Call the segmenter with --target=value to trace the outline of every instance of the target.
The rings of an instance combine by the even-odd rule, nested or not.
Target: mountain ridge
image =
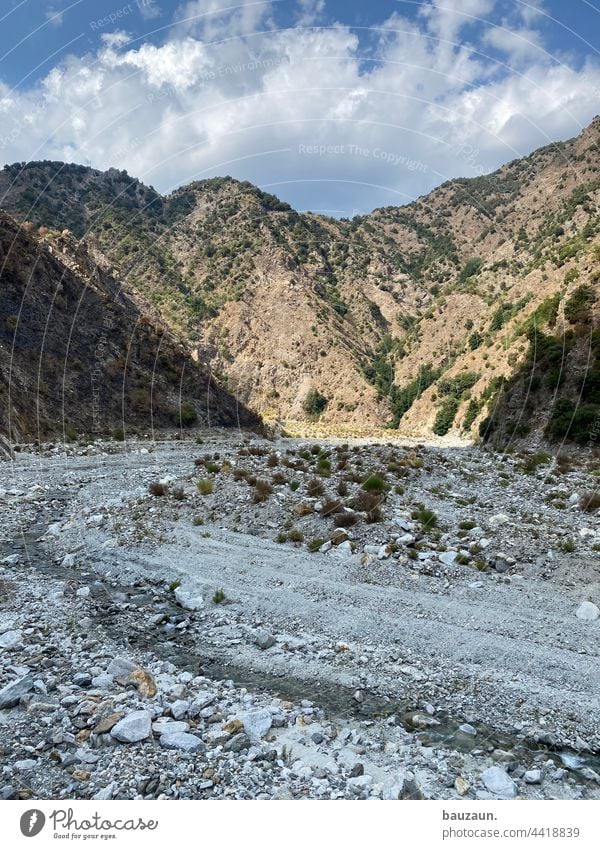
[[[296,212],[286,203],[246,182],[227,177],[196,181],[163,196],[116,168],[105,172],[57,163],[18,164],[0,172],[0,205],[38,227],[58,222],[85,239],[91,255],[101,267],[112,270],[129,290],[141,293],[200,360],[211,364],[220,380],[263,417],[295,428],[315,421],[325,428],[367,432],[391,423],[415,434],[456,432],[475,437],[496,401],[500,385],[527,362],[529,341],[523,328],[545,300],[559,295],[562,306],[578,286],[588,281],[596,300],[597,280],[591,280],[599,231],[600,173],[598,117],[577,138],[547,146],[482,177],[454,179],[403,207],[384,207],[350,220]]]

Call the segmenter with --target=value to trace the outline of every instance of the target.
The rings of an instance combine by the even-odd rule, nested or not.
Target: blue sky
[[[4,0],[0,13],[0,162],[47,158],[81,162],[101,168],[122,167],[165,192],[191,179],[225,173],[260,184],[297,206],[343,215],[367,211],[375,206],[406,202],[452,176],[480,174],[550,141],[576,135],[600,110],[600,2],[596,0],[435,0],[391,2],[387,0],[285,0],[261,3],[254,0]]]

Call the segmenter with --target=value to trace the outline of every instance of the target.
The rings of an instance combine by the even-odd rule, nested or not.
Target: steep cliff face
[[[13,441],[64,434],[73,439],[77,432],[121,435],[132,430],[187,426],[195,422],[231,426],[257,426],[257,419],[214,382],[207,369],[199,367],[161,321],[147,317],[111,276],[98,269],[85,250],[70,235],[49,231],[34,236],[31,227],[22,228],[6,214],[0,214],[0,431]]]
[[[165,198],[121,171],[100,172],[60,163],[19,164],[0,171],[0,204],[36,226],[67,226],[85,240],[94,259],[145,300],[247,405],[269,418],[289,423],[315,421],[328,428],[367,431],[390,423],[414,434],[477,434],[500,385],[524,367],[530,358],[529,324],[543,315],[550,300],[562,301],[594,272],[600,224],[600,122],[597,118],[578,138],[544,148],[485,177],[451,181],[406,207],[388,207],[347,222],[299,212],[248,183],[222,178],[191,183]]]

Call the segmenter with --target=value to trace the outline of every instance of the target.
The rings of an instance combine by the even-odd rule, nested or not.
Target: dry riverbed
[[[600,798],[599,512],[584,510],[598,485],[600,461],[588,455],[494,454],[475,448],[261,439],[214,430],[194,439],[25,448],[0,468],[0,797],[5,798],[556,798]]]

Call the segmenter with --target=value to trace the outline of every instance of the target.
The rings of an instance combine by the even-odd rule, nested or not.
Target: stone
[[[438,556],[439,561],[448,566],[453,566],[455,563],[459,552],[452,550],[440,553]]]
[[[159,719],[152,723],[152,729],[154,733],[159,735],[168,734],[172,734],[186,732],[189,730],[189,724],[184,721],[176,721],[166,717],[160,717]]]
[[[34,679],[32,675],[25,675],[24,677],[5,686],[0,692],[0,709],[4,709],[13,707],[17,705],[22,697],[28,693],[33,689]]]
[[[95,800],[108,800],[112,798],[117,786],[115,782],[111,782],[105,787],[98,791],[92,798]]]
[[[589,601],[584,601],[578,608],[576,612],[577,619],[578,618],[585,621],[596,621],[600,616],[600,607]]]
[[[176,602],[185,609],[191,611],[196,611],[202,609],[204,606],[204,600],[202,596],[198,595],[194,595],[180,586],[176,588],[174,594]]]
[[[326,553],[332,549],[333,545],[334,544],[330,541],[332,540],[328,540],[320,546],[318,550],[321,553]]]
[[[330,540],[333,546],[337,546],[349,539],[348,535],[345,530],[340,528],[336,528],[331,535]]]
[[[182,700],[178,699],[170,705],[171,714],[174,720],[182,720],[186,714],[190,706],[190,702],[186,700]]]
[[[125,685],[131,673],[139,669],[138,665],[122,657],[117,657],[111,661],[106,671],[106,674],[111,676],[119,684]]]
[[[456,791],[460,796],[464,796],[470,788],[469,782],[465,780],[462,776],[457,776],[454,782],[454,786]]]
[[[350,790],[357,793],[365,790],[369,790],[373,782],[372,776],[364,774],[348,778],[347,785]]]
[[[514,782],[503,768],[499,767],[490,767],[481,774],[481,779],[484,785],[489,792],[496,796],[506,799],[514,798],[517,794],[517,788]]]
[[[257,646],[262,650],[266,650],[276,644],[276,640],[274,636],[268,631],[264,629],[260,629],[255,632],[254,641]]]
[[[239,733],[244,729],[244,724],[241,720],[236,718],[224,724],[223,729],[222,729],[224,733],[234,735]]]
[[[416,713],[408,714],[406,718],[407,723],[413,728],[420,730],[439,725],[441,723],[430,715],[417,712]]]
[[[115,725],[110,732],[112,737],[121,742],[132,743],[139,742],[152,736],[152,717],[149,711],[139,710],[128,714]]]
[[[465,724],[460,725],[458,729],[461,733],[471,736],[477,736],[477,730],[471,725],[467,723],[463,723]]]
[[[268,732],[272,725],[272,716],[269,710],[263,709],[258,709],[239,714],[239,718],[243,724],[244,730],[250,740],[255,742],[259,740]]]
[[[133,670],[125,681],[127,685],[132,684],[136,687],[139,694],[144,698],[153,698],[157,693],[157,687],[153,677],[149,672],[141,668]]]
[[[14,767],[17,771],[23,772],[30,771],[38,766],[38,761],[34,759],[23,759],[15,762]]]
[[[406,777],[403,780],[400,786],[397,798],[400,800],[424,800],[424,795],[419,785],[415,779]]]
[[[174,749],[190,753],[197,752],[206,748],[204,743],[196,735],[183,731],[177,731],[164,733],[160,737],[159,742],[162,747],[168,749]]]
[[[526,771],[523,776],[524,781],[529,784],[539,784],[542,782],[543,772],[539,769],[532,769]]]
[[[250,747],[251,743],[249,737],[244,733],[240,733],[235,735],[225,743],[223,747],[225,751],[238,752]]]
[[[8,650],[16,648],[22,645],[22,635],[20,631],[13,630],[9,630],[0,635],[0,649]]]

